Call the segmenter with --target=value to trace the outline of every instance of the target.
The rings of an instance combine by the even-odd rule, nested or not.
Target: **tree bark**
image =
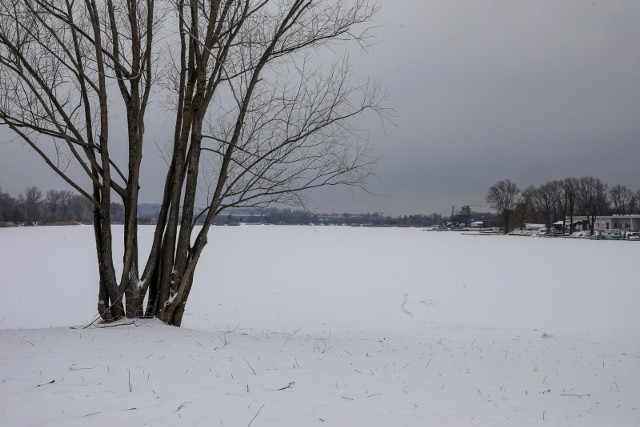
[[[129,287],[125,292],[126,300],[126,316],[130,318],[134,318],[143,317],[144,313],[143,306],[145,295],[139,287],[134,285]]]

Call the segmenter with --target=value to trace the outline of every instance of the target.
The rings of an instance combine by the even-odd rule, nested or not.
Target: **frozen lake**
[[[348,330],[409,332],[440,326],[470,328],[514,328],[570,330],[638,329],[640,324],[640,285],[638,265],[640,246],[638,242],[572,240],[498,236],[473,236],[450,232],[426,232],[418,229],[290,226],[241,226],[237,227],[215,227],[198,268],[184,323],[185,327],[205,329],[228,324],[270,330],[298,325],[317,330]],[[64,326],[86,322],[95,316],[97,278],[91,226],[0,229],[0,259],[2,290],[0,301],[0,328]],[[152,227],[142,227],[142,246],[150,245]]]
[[[75,330],[65,326],[85,324],[95,316],[97,285],[91,227],[0,229],[0,425],[160,425],[345,426],[536,426],[640,426],[640,287],[636,272],[640,243],[494,236],[471,236],[448,232],[424,232],[419,229],[261,226],[215,227],[201,262],[182,328],[174,328],[152,321]],[[141,240],[148,246],[152,228],[143,226]]]

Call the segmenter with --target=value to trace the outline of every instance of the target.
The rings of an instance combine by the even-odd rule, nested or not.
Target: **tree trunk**
[[[551,211],[549,208],[546,213],[546,225],[545,223],[546,230],[546,234],[550,234],[551,224],[552,223],[551,218]]]
[[[181,326],[182,321],[186,305],[193,283],[193,278],[194,276],[192,272],[187,279],[185,293],[179,296],[180,300],[178,301],[174,301],[174,308],[169,319],[168,319],[167,323],[176,326]]]
[[[503,212],[504,228],[504,232],[505,236],[507,233],[508,235],[510,223],[509,222],[511,213],[509,211],[505,211]]]
[[[144,316],[144,311],[143,306],[145,295],[142,291],[142,288],[139,288],[136,284],[132,284],[125,292],[126,300],[126,316],[130,318],[136,318]]]
[[[115,276],[115,271],[112,260],[110,224],[107,228],[103,226],[104,217],[98,208],[94,208],[94,232],[98,265],[99,277],[99,285],[98,306],[99,314],[103,320],[109,322],[123,317],[125,313],[122,303],[122,295],[119,294],[118,287]]]
[[[569,200],[570,220],[570,226],[569,224],[570,234],[572,234],[575,230],[573,217],[574,219],[574,208],[575,210],[574,201],[575,199],[572,195]]]
[[[98,313],[102,320],[106,322],[110,322],[115,320],[111,313],[109,296],[104,283],[101,279],[99,285],[98,308]]]
[[[158,310],[158,302],[159,280],[158,278],[161,270],[161,260],[162,248],[159,248],[156,257],[155,266],[152,273],[144,281],[149,282],[148,289],[148,296],[147,305],[145,311],[145,317],[156,317]]]

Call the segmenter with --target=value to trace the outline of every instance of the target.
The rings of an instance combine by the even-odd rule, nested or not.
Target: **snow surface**
[[[100,425],[402,426],[529,425],[640,426],[640,285],[636,274],[640,245],[634,242],[463,235],[451,232],[423,232],[418,229],[268,226],[214,227],[198,271],[182,328],[168,327],[156,321],[139,321],[132,325],[81,328],[95,317],[97,278],[90,226],[0,229],[0,329],[0,369],[0,425]],[[144,248],[149,246],[153,228],[142,227],[140,239]]]

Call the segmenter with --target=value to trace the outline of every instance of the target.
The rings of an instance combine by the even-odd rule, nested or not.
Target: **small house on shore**
[[[563,224],[562,220],[554,222],[552,225],[556,232],[562,232],[564,226],[567,233],[569,230],[578,231],[584,231],[589,229],[589,223],[587,218],[582,216],[574,216],[572,224],[570,218],[566,218]]]

